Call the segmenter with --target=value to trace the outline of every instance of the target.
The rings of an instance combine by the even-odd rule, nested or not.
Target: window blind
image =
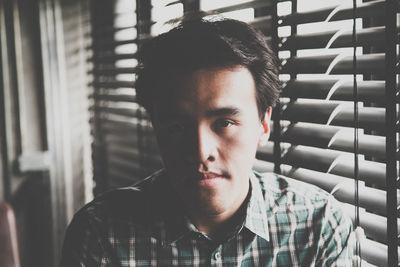
[[[89,97],[92,101],[91,112],[92,134],[94,139],[93,146],[94,176],[96,183],[96,193],[118,186],[130,184],[150,174],[155,170],[161,168],[161,163],[152,127],[147,114],[136,102],[134,86],[135,72],[137,64],[137,52],[141,42],[160,32],[167,30],[164,25],[166,21],[183,15],[182,4],[168,7],[165,2],[161,5],[156,1],[140,1],[117,0],[113,1],[92,1],[92,25],[93,55],[90,60],[93,64],[93,94]],[[168,10],[171,15],[165,16],[159,9]]]
[[[278,17],[278,29],[291,28],[287,34],[279,38],[279,52],[282,64],[281,69],[282,78],[286,80],[282,89],[281,110],[281,131],[279,140],[282,154],[282,173],[293,178],[317,185],[329,192],[335,191],[334,196],[346,204],[344,208],[354,221],[354,162],[353,127],[354,123],[353,94],[353,82],[350,76],[353,72],[352,39],[352,3],[339,3],[333,7],[308,8],[304,0],[288,4],[305,10],[292,10],[289,14]],[[364,264],[371,264],[377,266],[388,266],[387,250],[386,191],[386,167],[385,96],[385,55],[382,50],[385,45],[384,7],[385,1],[376,1],[364,2],[358,1],[357,13],[357,69],[359,140],[359,175],[360,179],[359,204],[361,208],[360,223],[365,231],[367,238],[361,245],[361,254]],[[261,160],[273,161],[272,149],[273,143],[259,150],[258,157]],[[258,162],[258,168],[262,170],[270,170],[271,166],[264,166],[263,162]],[[293,27],[297,30],[292,33]]]
[[[93,64],[92,124],[95,176],[98,192],[112,187],[130,184],[159,168],[161,164],[152,128],[147,114],[135,101],[134,79],[137,63],[136,56],[142,41],[171,28],[166,22],[179,18],[186,12],[205,11],[204,15],[215,14],[247,21],[265,33],[267,42],[277,51],[281,62],[280,72],[283,83],[281,102],[273,112],[273,132],[267,145],[259,149],[254,169],[261,171],[278,171],[289,177],[316,185],[329,192],[344,203],[343,208],[354,221],[354,160],[353,55],[352,23],[353,13],[351,1],[332,0],[328,2],[307,0],[279,1],[249,0],[221,1],[201,0],[171,1],[150,1],[105,0],[92,3],[93,56],[90,60]],[[389,133],[386,129],[386,82],[387,68],[385,64],[386,48],[385,0],[363,1],[357,0],[356,36],[359,142],[359,189],[360,223],[368,237],[361,245],[361,254],[364,266],[388,266],[387,212],[387,162],[392,159],[387,157],[386,139]],[[397,18],[395,33],[397,52],[396,59],[398,65],[398,38],[400,25]],[[399,7],[395,11],[399,18]],[[397,66],[397,84],[399,71]]]

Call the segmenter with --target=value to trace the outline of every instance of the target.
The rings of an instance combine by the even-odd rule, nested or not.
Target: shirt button
[[[218,250],[218,252],[216,252],[214,256],[216,258],[214,259],[218,261],[221,260],[221,254]]]

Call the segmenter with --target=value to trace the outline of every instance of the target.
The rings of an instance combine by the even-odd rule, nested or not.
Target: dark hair
[[[213,21],[207,21],[202,19],[183,22],[175,28],[150,40],[142,46],[139,58],[139,68],[136,83],[137,101],[151,113],[153,97],[161,90],[165,89],[165,85],[178,75],[195,71],[201,69],[210,68],[233,67],[239,65],[246,67],[251,72],[256,84],[256,97],[258,112],[262,120],[267,109],[274,106],[278,99],[280,83],[278,78],[277,63],[275,55],[265,42],[264,35],[247,24],[236,20],[228,19]]]

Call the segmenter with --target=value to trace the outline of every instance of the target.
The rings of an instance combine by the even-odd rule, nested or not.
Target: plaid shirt
[[[134,187],[125,188],[109,192],[91,202],[77,213],[67,231],[63,250],[62,267],[103,266],[318,266],[350,266],[353,249],[350,234],[353,228],[350,219],[343,215],[338,202],[329,194],[313,186],[281,176],[273,174],[255,175],[251,177],[251,193],[248,199],[247,211],[241,225],[224,242],[215,242],[198,230],[183,213],[182,205],[176,195],[169,186],[164,171],[155,174]]]

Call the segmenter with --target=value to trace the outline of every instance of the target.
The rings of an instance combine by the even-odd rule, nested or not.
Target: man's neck
[[[246,215],[248,202],[250,198],[251,190],[250,186],[248,193],[243,200],[238,208],[228,211],[224,213],[215,214],[211,214],[202,208],[190,208],[186,210],[197,212],[188,212],[191,222],[195,225],[197,229],[206,234],[211,238],[216,240],[220,240],[225,238],[227,234],[231,232],[244,221]]]

